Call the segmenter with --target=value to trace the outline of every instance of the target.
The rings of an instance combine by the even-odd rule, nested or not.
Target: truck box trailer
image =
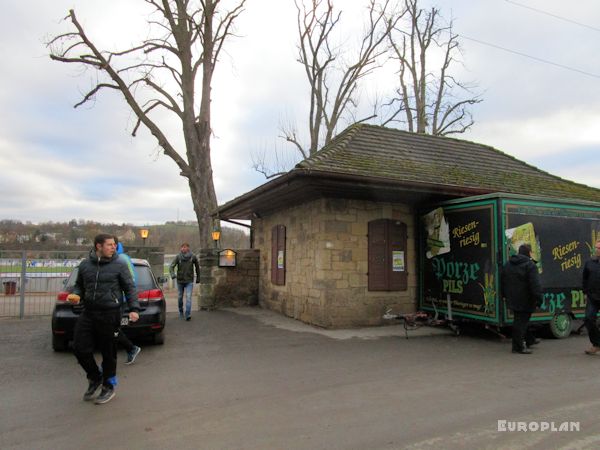
[[[528,243],[532,246],[543,290],[543,302],[530,318],[533,324],[548,324],[553,335],[560,338],[570,335],[573,319],[583,319],[586,301],[581,288],[583,264],[594,254],[594,243],[600,236],[600,203],[570,200],[563,200],[498,193],[443,202],[420,211],[419,254],[420,273],[419,292],[419,308],[425,311],[441,313],[455,320],[470,320],[499,328],[513,325],[512,311],[508,310],[500,291],[500,275],[503,265],[521,244]]]

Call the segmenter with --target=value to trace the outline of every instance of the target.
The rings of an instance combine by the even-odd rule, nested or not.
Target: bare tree
[[[149,20],[149,37],[138,45],[121,51],[108,51],[99,49],[87,34],[72,9],[67,17],[72,23],[74,31],[59,35],[48,43],[53,60],[95,69],[99,74],[97,82],[75,107],[80,106],[93,99],[99,91],[106,89],[120,91],[137,120],[131,135],[143,124],[155,138],[161,150],[177,164],[181,176],[187,179],[199,227],[200,241],[203,246],[210,245],[211,214],[217,206],[211,161],[211,82],[220,53],[227,38],[232,35],[232,26],[243,9],[245,0],[238,0],[228,12],[220,9],[221,0],[143,0],[152,10]],[[174,115],[181,124],[185,146],[185,155],[180,154],[167,136],[166,129],[159,124],[161,110]],[[197,77],[201,79],[199,96],[196,90]]]
[[[349,56],[349,52],[346,48],[346,42],[336,44],[334,33],[339,27],[342,12],[334,9],[333,0],[295,0],[297,12],[297,28],[299,37],[298,50],[298,62],[303,66],[310,89],[310,102],[308,122],[308,145],[304,145],[297,127],[289,122],[280,127],[280,137],[292,144],[297,157],[306,158],[331,141],[341,120],[346,115],[354,122],[361,122],[371,118],[356,119],[352,114],[357,105],[359,82],[380,66],[380,57],[386,54],[386,39],[400,17],[395,15],[392,0],[386,0],[382,3],[378,3],[374,0],[369,0],[367,8],[367,21],[355,55]],[[258,158],[254,158],[254,168],[269,177],[282,173],[282,171],[269,174],[264,153]],[[276,155],[276,162],[280,162],[283,158]]]
[[[287,172],[298,160],[299,155],[296,153],[290,152],[289,149],[281,147],[275,142],[272,147],[262,149],[257,151],[253,151],[252,156],[252,168],[257,172],[262,174],[267,179],[273,178],[281,175]]]
[[[393,0],[386,0],[382,3],[372,0],[368,0],[367,9],[367,19],[357,50],[352,48],[348,49],[347,38],[340,42],[336,42],[335,35],[339,28],[342,11],[336,11],[332,0],[294,0],[297,11],[298,51],[298,61],[304,68],[310,91],[309,102],[308,133],[300,132],[294,122],[288,120],[279,126],[280,137],[290,144],[293,150],[293,155],[283,149],[276,148],[270,152],[264,151],[253,154],[253,168],[269,178],[283,174],[290,166],[289,162],[307,158],[323,146],[328,144],[334,136],[341,121],[346,117],[345,125],[370,120],[377,114],[358,119],[355,114],[358,106],[359,83],[381,65],[381,57],[387,54],[386,40],[400,17],[396,12]],[[302,137],[308,135],[308,144],[304,144]],[[351,50],[356,50],[355,55],[350,55]]]
[[[482,101],[472,91],[472,87],[459,81],[452,75],[450,68],[453,63],[460,63],[456,56],[460,54],[458,35],[454,34],[451,21],[446,25],[439,24],[443,21],[436,7],[427,11],[419,8],[417,0],[404,0],[405,16],[409,24],[403,29],[404,23],[400,22],[388,36],[393,57],[399,64],[398,74],[399,86],[394,97],[388,104],[391,114],[381,123],[385,125],[392,122],[402,123],[410,132],[425,133],[435,135],[446,135],[466,132],[474,123],[468,107]],[[432,61],[441,61],[436,72],[430,70],[428,64]],[[457,90],[469,97],[463,100],[457,96]]]

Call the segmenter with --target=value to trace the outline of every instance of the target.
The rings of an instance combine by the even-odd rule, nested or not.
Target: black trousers
[[[105,311],[84,311],[77,320],[74,331],[74,353],[79,363],[86,373],[88,379],[92,381],[99,381],[101,378],[104,385],[116,385],[117,352],[116,344],[120,326],[121,310],[117,309]],[[95,346],[99,349],[102,355],[102,373],[100,371],[93,354]]]
[[[133,350],[134,346],[134,345],[129,339],[123,332],[122,330],[119,330],[118,339],[117,337],[118,344],[122,346],[127,352],[131,352]]]
[[[598,318],[597,315],[600,308],[600,301],[593,299],[588,296],[587,301],[585,316],[585,321],[584,321],[588,334],[589,339],[593,346],[600,347],[600,330],[598,329],[597,322]]]
[[[513,311],[514,317],[512,336],[512,346],[513,350],[523,350],[526,346],[531,344],[535,341],[535,337],[528,328],[530,318],[532,314],[531,312],[517,311]]]

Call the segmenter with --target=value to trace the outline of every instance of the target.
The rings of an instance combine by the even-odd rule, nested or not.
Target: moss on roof
[[[343,131],[326,146],[297,165],[295,170],[316,171],[379,178],[393,182],[415,184],[423,182],[449,186],[482,189],[490,192],[502,192],[584,200],[600,202],[600,190],[555,176],[489,146],[462,140],[414,133],[372,125],[356,124]]]

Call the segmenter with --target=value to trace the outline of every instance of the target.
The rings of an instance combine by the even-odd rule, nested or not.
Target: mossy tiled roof
[[[376,178],[401,184],[416,184],[425,183],[448,187],[472,188],[490,192],[502,192],[593,201],[600,202],[600,189],[569,181],[541,170],[489,146],[452,138],[418,134],[373,125],[359,124],[348,128],[322,149],[298,164],[294,170],[330,173]]]
[[[361,124],[351,126],[340,134],[329,144],[309,158],[302,161],[292,170],[219,207],[218,213],[222,219],[249,219],[266,215],[283,208],[321,197],[342,197],[373,201],[392,201],[413,204],[433,203],[458,198],[500,193],[511,195],[517,194],[563,200],[600,202],[600,190],[557,177],[491,147],[458,139],[418,134],[371,125]]]

